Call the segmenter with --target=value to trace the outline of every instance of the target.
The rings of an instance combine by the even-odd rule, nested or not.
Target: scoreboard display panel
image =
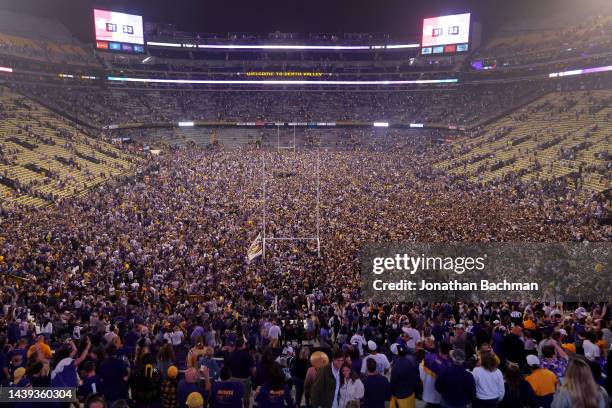
[[[462,51],[467,51],[468,47],[470,30],[470,13],[458,14],[423,19],[422,49],[427,51],[421,53],[429,53],[429,47],[434,47],[434,54],[437,47],[443,46],[445,53],[450,53]]]
[[[131,53],[136,52],[144,52],[144,45],[143,22],[142,16],[97,9],[94,9],[95,36],[97,48],[103,50],[110,50],[127,52]]]

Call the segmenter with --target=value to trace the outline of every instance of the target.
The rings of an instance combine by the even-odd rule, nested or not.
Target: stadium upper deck
[[[145,24],[146,54],[120,54],[94,49],[75,40],[68,30],[59,23],[0,10],[0,66],[40,74],[50,73],[54,76],[64,73],[87,77],[123,74],[127,76],[168,76],[201,79],[212,76],[228,79],[242,75],[277,77],[283,72],[297,76],[320,75],[327,79],[332,76],[342,79],[368,78],[386,80],[403,77],[416,78],[422,75],[435,79],[461,73],[466,80],[492,79],[562,71],[567,69],[609,65],[612,54],[612,20],[607,15],[591,17],[588,21],[568,22],[563,32],[541,29],[523,30],[519,28],[503,29],[482,47],[472,49],[467,53],[432,55],[422,55],[419,38],[395,39],[386,34],[323,34],[273,33],[257,36],[247,33],[210,34],[185,32],[162,25]],[[282,48],[262,49],[267,46]]]

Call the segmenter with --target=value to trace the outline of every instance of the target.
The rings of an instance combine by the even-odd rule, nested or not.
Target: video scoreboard
[[[94,9],[95,36],[96,38],[96,48],[101,50],[131,53],[145,53],[144,45],[143,22],[142,16],[103,10],[98,9]]]
[[[469,50],[470,30],[470,13],[458,14],[423,19],[423,31],[421,45],[421,55],[433,55],[452,54],[462,52],[466,52]]]

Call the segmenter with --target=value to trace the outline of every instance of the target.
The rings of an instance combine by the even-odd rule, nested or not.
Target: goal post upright
[[[316,168],[317,166],[316,174],[317,172],[316,193],[316,230],[317,250],[317,254],[320,259],[320,199],[320,151],[317,147],[317,163]]]
[[[262,258],[265,263],[266,243],[266,181],[265,158],[266,153],[264,149],[262,156],[262,174],[263,196],[262,205],[263,209],[262,214],[263,221],[262,226]]]
[[[293,143],[291,144],[281,146],[280,139],[280,124],[276,123],[277,129],[277,152],[279,152],[282,150],[293,150],[295,154],[297,149],[296,138],[296,126],[294,122],[293,127]]]

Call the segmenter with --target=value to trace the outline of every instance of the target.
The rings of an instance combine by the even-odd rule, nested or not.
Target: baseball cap
[[[168,377],[172,378],[176,378],[178,374],[178,370],[176,366],[173,365],[168,368],[167,373]]]
[[[528,355],[526,358],[527,364],[530,366],[538,366],[540,365],[540,361],[538,357],[534,355]]]
[[[371,340],[367,342],[368,346],[368,349],[371,351],[375,351],[377,348],[377,346],[375,342]]]
[[[204,402],[202,395],[198,392],[193,392],[188,395],[186,402],[187,407],[190,408],[197,408],[203,406]]]

